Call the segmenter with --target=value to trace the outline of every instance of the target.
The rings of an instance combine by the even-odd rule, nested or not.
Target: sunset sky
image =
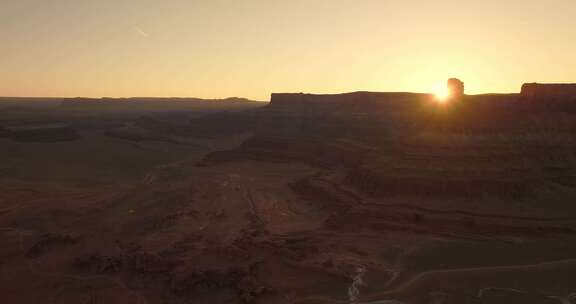
[[[430,92],[449,77],[459,77],[465,82],[468,93],[517,92],[523,82],[576,82],[576,0],[570,0],[314,0],[0,0],[0,96],[86,96],[90,97],[163,96],[188,96],[210,98],[238,96],[268,101],[271,92],[335,93],[361,90]]]

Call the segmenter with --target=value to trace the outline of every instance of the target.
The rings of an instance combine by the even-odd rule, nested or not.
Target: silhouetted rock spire
[[[447,86],[450,93],[452,99],[458,99],[464,96],[464,82],[456,78],[449,78],[447,82]]]

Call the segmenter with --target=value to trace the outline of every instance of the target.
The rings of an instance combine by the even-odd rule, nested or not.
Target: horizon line
[[[235,96],[218,98],[211,98],[188,96],[119,96],[115,97],[107,96],[92,97],[84,96],[6,96],[0,95],[0,99],[12,98],[23,99],[143,99],[147,98],[168,99],[191,99],[212,100],[243,99],[258,102],[269,102],[269,100],[261,100],[244,97]],[[361,90],[359,91],[352,91],[333,93],[321,93],[299,92],[274,92],[270,94],[270,97],[275,94],[298,94],[321,95],[337,95],[355,93],[383,93],[406,94],[414,94],[433,95],[436,93],[430,92],[393,91],[369,91]],[[485,93],[464,94],[468,96],[491,95],[508,95],[521,94],[521,92],[487,92]]]

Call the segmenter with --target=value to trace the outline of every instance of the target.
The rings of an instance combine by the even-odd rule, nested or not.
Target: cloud
[[[139,27],[135,26],[133,28],[137,33],[143,37],[150,37],[150,35]]]

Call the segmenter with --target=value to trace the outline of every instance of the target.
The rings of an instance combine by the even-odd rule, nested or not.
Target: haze
[[[574,36],[576,4],[573,0],[526,1],[514,0],[459,1],[451,0],[428,1],[340,0],[247,0],[163,1],[141,0],[0,0],[0,96],[112,96],[190,96],[210,98],[237,96],[267,100],[271,92],[299,92],[330,93],[361,90],[429,92],[451,75],[465,80],[468,93],[517,92],[522,82],[568,82],[576,78],[576,40]]]

